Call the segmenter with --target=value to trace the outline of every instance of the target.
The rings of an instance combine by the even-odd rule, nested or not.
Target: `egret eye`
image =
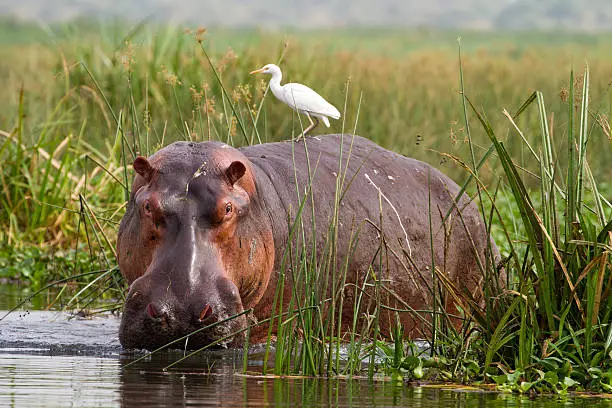
[[[231,203],[227,203],[225,209],[226,215],[230,214],[232,211],[232,205]]]

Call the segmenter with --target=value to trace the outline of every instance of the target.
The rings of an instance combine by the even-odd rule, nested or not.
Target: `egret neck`
[[[282,73],[279,68],[271,71],[271,78],[269,82],[269,86],[274,96],[279,99],[283,101],[284,100],[282,90],[282,88],[280,84],[282,79]]]

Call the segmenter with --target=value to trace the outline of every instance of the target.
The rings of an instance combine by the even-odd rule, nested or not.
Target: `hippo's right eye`
[[[150,213],[151,211],[151,207],[149,202],[147,201],[144,206],[144,208],[146,213]]]

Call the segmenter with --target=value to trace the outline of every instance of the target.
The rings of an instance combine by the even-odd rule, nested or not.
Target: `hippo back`
[[[306,240],[306,250],[316,249],[320,264],[329,252],[330,234],[334,234],[336,265],[327,269],[327,287],[331,288],[334,273],[342,273],[342,266],[348,264],[344,292],[345,324],[352,321],[355,287],[361,287],[365,282],[374,283],[374,276],[384,289],[377,299],[364,306],[364,312],[371,313],[376,306],[395,309],[431,309],[432,268],[437,268],[460,288],[469,290],[478,300],[489,250],[496,253],[477,208],[464,193],[459,199],[460,187],[448,177],[428,164],[387,150],[362,137],[347,135],[327,135],[305,139],[305,144],[284,142],[251,146],[240,150],[251,162],[255,170],[258,191],[272,226],[276,252],[275,267],[268,289],[255,312],[263,317],[269,314],[274,295],[276,273],[281,270],[285,252],[289,246],[294,250],[294,258],[299,255],[301,240]],[[413,313],[402,313],[405,331],[413,336],[425,334]],[[303,231],[288,245],[289,231],[303,202],[299,226]],[[381,323],[387,330],[396,317],[387,314]],[[457,307],[449,300],[446,305],[450,313]],[[287,286],[285,300],[291,295]]]

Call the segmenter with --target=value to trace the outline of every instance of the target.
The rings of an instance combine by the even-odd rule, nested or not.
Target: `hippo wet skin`
[[[117,247],[119,267],[129,285],[119,336],[123,347],[154,349],[194,331],[218,322],[214,327],[197,332],[174,347],[198,348],[224,337],[225,345],[239,345],[245,334],[232,336],[254,322],[270,317],[284,254],[289,245],[290,230],[302,204],[300,231],[292,240],[307,239],[309,249],[325,254],[331,224],[335,225],[335,267],[324,269],[345,272],[340,289],[332,294],[332,273],[327,273],[327,289],[334,297],[343,290],[342,328],[347,330],[352,323],[358,289],[365,288],[358,312],[361,318],[380,306],[380,331],[385,335],[396,321],[396,312],[389,309],[431,309],[432,261],[459,288],[469,290],[476,299],[482,299],[483,273],[490,252],[496,253],[477,208],[465,194],[457,199],[460,189],[451,179],[427,164],[389,151],[361,137],[346,135],[325,135],[294,144],[289,142],[271,143],[236,149],[219,142],[175,142],[147,158],[139,157],[132,163],[136,173],[126,211],[119,228]],[[428,332],[423,320],[410,311],[399,314],[405,332],[414,337]],[[289,272],[284,274],[283,311],[287,310],[293,283]],[[251,331],[250,342],[262,341],[268,327],[261,324]],[[338,176],[342,182],[339,205],[335,205]],[[456,310],[448,295],[446,306],[451,312]],[[374,294],[374,278],[378,281],[378,295]],[[251,313],[227,319],[250,309]],[[293,256],[293,268],[300,266]]]

